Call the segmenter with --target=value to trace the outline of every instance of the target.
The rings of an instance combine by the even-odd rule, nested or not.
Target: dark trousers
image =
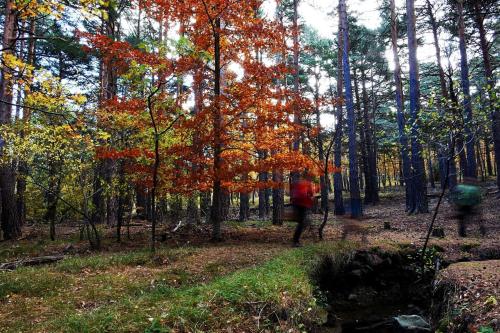
[[[478,219],[479,228],[480,232],[483,236],[486,234],[486,230],[483,224],[482,218],[478,210],[473,206],[460,206],[458,209],[458,216],[457,216],[459,224],[459,228],[458,232],[460,237],[466,237],[466,232],[467,226],[474,218]]]
[[[307,208],[302,206],[294,205],[293,208],[294,208],[295,218],[297,222],[297,224],[293,237],[293,242],[295,243],[299,243],[301,235],[307,223],[306,219],[307,217]]]

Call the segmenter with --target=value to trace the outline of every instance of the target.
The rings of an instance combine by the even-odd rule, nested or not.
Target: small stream
[[[340,263],[327,256],[322,259],[312,274],[312,279],[317,287],[317,298],[321,300],[328,312],[328,319],[320,332],[344,333],[357,332],[427,332],[431,330],[428,324],[431,313],[433,272],[429,271],[423,275],[418,273],[418,266],[415,261],[416,256],[406,253],[391,253],[375,250],[373,251],[358,251],[349,259]],[[405,329],[408,321],[417,325],[416,329]],[[399,321],[395,320],[397,316]]]

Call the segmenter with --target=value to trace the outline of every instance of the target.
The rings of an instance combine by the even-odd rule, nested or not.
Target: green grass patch
[[[133,251],[126,253],[101,254],[97,255],[84,256],[82,257],[78,256],[66,259],[62,261],[55,266],[58,271],[70,273],[77,273],[86,270],[102,270],[110,268],[108,267],[127,266],[135,266],[139,265],[148,266],[156,266],[158,263],[174,261],[185,255],[187,255],[192,252],[192,249],[186,248],[179,248],[175,249],[159,249],[153,257],[150,251],[146,250]]]
[[[348,243],[321,243],[302,248],[286,250],[280,255],[258,266],[239,270],[225,276],[217,276],[206,284],[195,285],[187,283],[173,284],[172,279],[183,274],[174,271],[148,270],[148,276],[127,276],[128,268],[122,275],[104,271],[107,267],[119,265],[144,265],[153,264],[147,252],[138,251],[125,254],[97,255],[81,258],[69,258],[54,266],[35,269],[23,269],[0,274],[0,295],[14,293],[25,296],[44,296],[42,304],[46,312],[38,313],[36,309],[24,304],[16,310],[27,318],[19,318],[15,324],[2,323],[7,331],[96,332],[166,332],[171,328],[193,331],[217,331],[228,326],[238,327],[244,321],[252,321],[266,304],[264,313],[285,311],[288,319],[299,324],[312,314],[311,310],[316,304],[309,274],[319,257],[326,254],[346,254],[352,250]],[[37,314],[42,317],[34,327],[30,322]],[[262,326],[274,324],[264,317],[261,322]],[[189,281],[189,277],[184,276],[179,278]],[[83,269],[87,269],[85,275],[80,274]],[[166,249],[164,255],[171,255]]]
[[[465,243],[460,245],[460,251],[465,252],[469,252],[473,249],[479,247],[481,244],[478,242],[467,242]]]
[[[27,297],[32,296],[40,297],[43,296],[49,296],[56,292],[61,288],[72,282],[72,278],[66,275],[56,273],[47,268],[36,268],[29,267],[25,268],[20,268],[14,271],[0,271],[0,301],[11,294],[19,294]]]

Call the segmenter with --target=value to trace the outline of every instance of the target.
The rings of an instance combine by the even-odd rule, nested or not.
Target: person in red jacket
[[[295,218],[297,222],[297,226],[293,236],[293,247],[300,247],[300,238],[303,231],[306,225],[307,213],[312,208],[313,204],[313,191],[312,182],[305,177],[291,184],[290,193],[291,199],[291,203],[294,209]]]

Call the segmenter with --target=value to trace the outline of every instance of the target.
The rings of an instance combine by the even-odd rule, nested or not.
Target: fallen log
[[[33,266],[42,265],[56,262],[64,259],[64,255],[56,255],[54,256],[45,256],[29,258],[19,260],[11,262],[1,263],[0,266],[0,270],[14,270],[20,267]]]

